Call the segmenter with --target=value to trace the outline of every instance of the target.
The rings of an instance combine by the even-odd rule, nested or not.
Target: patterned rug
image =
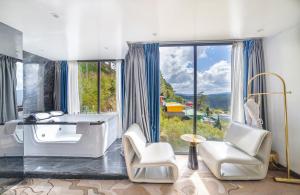
[[[3,194],[6,195],[92,195],[96,194],[105,195],[171,195],[224,195],[228,194],[233,195],[237,194],[254,195],[300,195],[300,185],[279,183],[275,183],[272,178],[275,176],[284,176],[284,172],[274,171],[270,170],[266,179],[261,181],[219,181],[212,175],[203,162],[199,159],[199,170],[193,171],[187,168],[187,156],[182,156],[177,156],[177,160],[180,171],[180,177],[175,184],[136,184],[126,180],[83,180],[61,179],[26,179]]]

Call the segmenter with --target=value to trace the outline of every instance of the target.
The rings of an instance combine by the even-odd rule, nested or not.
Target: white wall
[[[285,79],[288,90],[292,91],[292,94],[288,95],[287,99],[288,109],[289,141],[290,149],[291,169],[300,174],[300,24],[299,24],[280,33],[264,39],[264,47],[266,66],[266,71],[271,72],[275,72],[282,76]],[[282,165],[286,165],[285,161],[284,136],[284,129],[283,100],[281,96],[270,96],[268,99],[268,110],[270,127],[269,128],[273,134],[273,150],[279,152],[279,160]],[[281,87],[279,82],[274,79],[267,79],[267,91],[280,91]]]

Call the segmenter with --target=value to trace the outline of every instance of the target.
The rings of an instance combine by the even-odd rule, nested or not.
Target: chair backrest
[[[137,124],[132,124],[129,128],[125,133],[123,138],[128,140],[130,143],[135,153],[138,157],[139,158],[141,158],[143,152],[146,146],[146,139],[139,125]]]
[[[264,139],[256,156],[258,159],[262,161],[265,166],[266,172],[268,167],[269,161],[269,159],[271,151],[272,140],[272,136],[271,132],[268,132]]]
[[[136,155],[140,159],[142,154],[144,149],[146,146],[146,139],[141,130],[138,124],[132,124],[124,134],[122,139],[124,151],[124,154],[126,165],[128,176],[130,179],[134,178],[135,174],[135,170],[131,167]]]
[[[225,135],[225,141],[227,141],[248,154],[252,156],[256,156],[259,152],[262,144],[265,138],[270,132],[265,130],[252,127],[244,124],[233,122],[230,125],[228,130]]]

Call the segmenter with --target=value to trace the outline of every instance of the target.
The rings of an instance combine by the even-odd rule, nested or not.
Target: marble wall
[[[23,57],[24,85],[24,114],[28,114],[34,112],[40,112],[49,111],[54,109],[53,95],[54,85],[54,73],[55,69],[54,62],[50,60],[34,54],[27,52],[23,52]]]

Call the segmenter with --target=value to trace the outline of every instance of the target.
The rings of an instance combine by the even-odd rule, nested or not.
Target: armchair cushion
[[[144,151],[144,152],[140,161],[140,164],[160,164],[173,161],[171,160],[175,160],[175,155],[173,150],[170,144],[165,142],[159,142],[157,143],[152,143],[147,146]]]
[[[131,125],[124,136],[126,136],[129,140],[131,144],[133,149],[140,160],[142,158],[142,154],[143,154],[146,147],[146,139],[141,130],[138,124],[135,124]]]
[[[225,141],[229,142],[235,146],[248,154],[252,156],[256,156],[263,141],[268,132],[264,130],[256,128],[251,127],[246,125],[234,122],[232,122],[225,136]]]
[[[204,155],[209,155],[211,159],[220,163],[240,163],[252,165],[260,165],[262,162],[255,158],[256,157],[251,156],[240,150],[235,147],[229,143],[225,142],[213,141],[205,141],[207,142],[200,143],[201,147],[198,147],[204,152],[208,151],[210,152]]]

